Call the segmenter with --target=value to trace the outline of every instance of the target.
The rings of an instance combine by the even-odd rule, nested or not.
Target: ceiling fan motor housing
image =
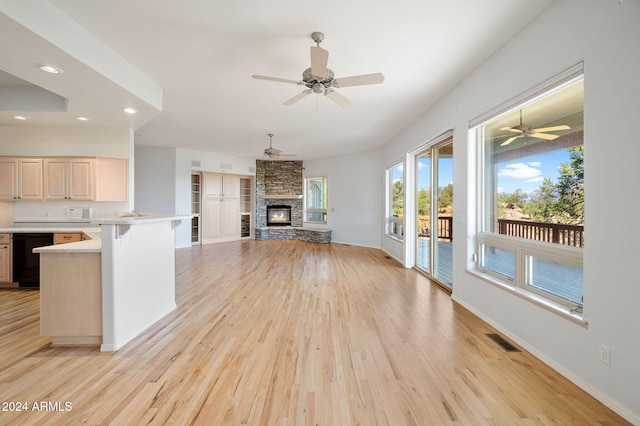
[[[320,94],[324,93],[327,88],[333,86],[334,80],[334,72],[327,67],[326,72],[323,77],[318,76],[314,76],[311,71],[311,68],[307,68],[302,75],[303,79],[301,84],[303,84],[314,92]]]

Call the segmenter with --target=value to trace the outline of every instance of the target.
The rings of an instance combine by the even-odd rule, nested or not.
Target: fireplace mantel
[[[302,199],[303,195],[291,194],[276,194],[270,195],[266,194],[268,195],[259,195],[258,198],[263,199],[281,199],[279,200],[288,199]]]

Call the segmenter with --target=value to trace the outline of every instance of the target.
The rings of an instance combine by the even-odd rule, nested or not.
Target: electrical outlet
[[[610,352],[610,348],[602,344],[599,344],[598,351],[600,361],[607,365],[611,365]]]

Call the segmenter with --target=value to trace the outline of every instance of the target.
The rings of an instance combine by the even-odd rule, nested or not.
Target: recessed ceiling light
[[[84,121],[89,121],[89,118],[82,116],[78,117],[77,116],[77,120]]]
[[[19,115],[15,115],[14,117],[13,115],[13,118],[19,120],[23,120],[23,121],[28,119],[28,117]]]
[[[127,107],[129,108],[125,108],[124,111],[125,112],[129,114],[135,114],[137,111],[133,108]]]
[[[40,65],[40,69],[46,72],[54,74],[58,74],[63,73],[63,70],[60,68],[53,65],[47,64],[42,64],[44,65]]]

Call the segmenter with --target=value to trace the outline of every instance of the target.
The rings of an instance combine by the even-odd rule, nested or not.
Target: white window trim
[[[576,311],[575,306],[568,301],[538,290],[526,284],[528,271],[526,258],[531,256],[579,268],[583,268],[583,249],[575,247],[550,243],[503,235],[492,232],[477,232],[475,246],[476,252],[475,257],[476,269],[466,271],[488,282],[564,316],[586,327],[587,323],[583,320],[582,307]],[[584,64],[580,63],[524,93],[470,121],[469,128],[476,129],[477,149],[477,222],[477,230],[482,231],[485,221],[484,189],[484,180],[480,173],[486,173],[483,169],[484,149],[484,138],[482,134],[482,126],[485,122],[494,120],[498,117],[548,95],[580,80],[584,79]],[[482,244],[515,252],[514,281],[510,280],[481,266],[483,262],[479,257],[482,252]]]
[[[304,177],[304,192],[305,196],[304,198],[304,202],[303,223],[323,224],[327,224],[328,218],[328,208],[321,209],[307,208],[307,201],[309,198],[307,192],[307,180],[312,179],[324,179],[325,183],[327,187],[324,193],[325,200],[328,205],[328,180],[327,176],[313,176],[309,177]],[[321,221],[307,220],[308,213],[322,213],[325,220]]]

